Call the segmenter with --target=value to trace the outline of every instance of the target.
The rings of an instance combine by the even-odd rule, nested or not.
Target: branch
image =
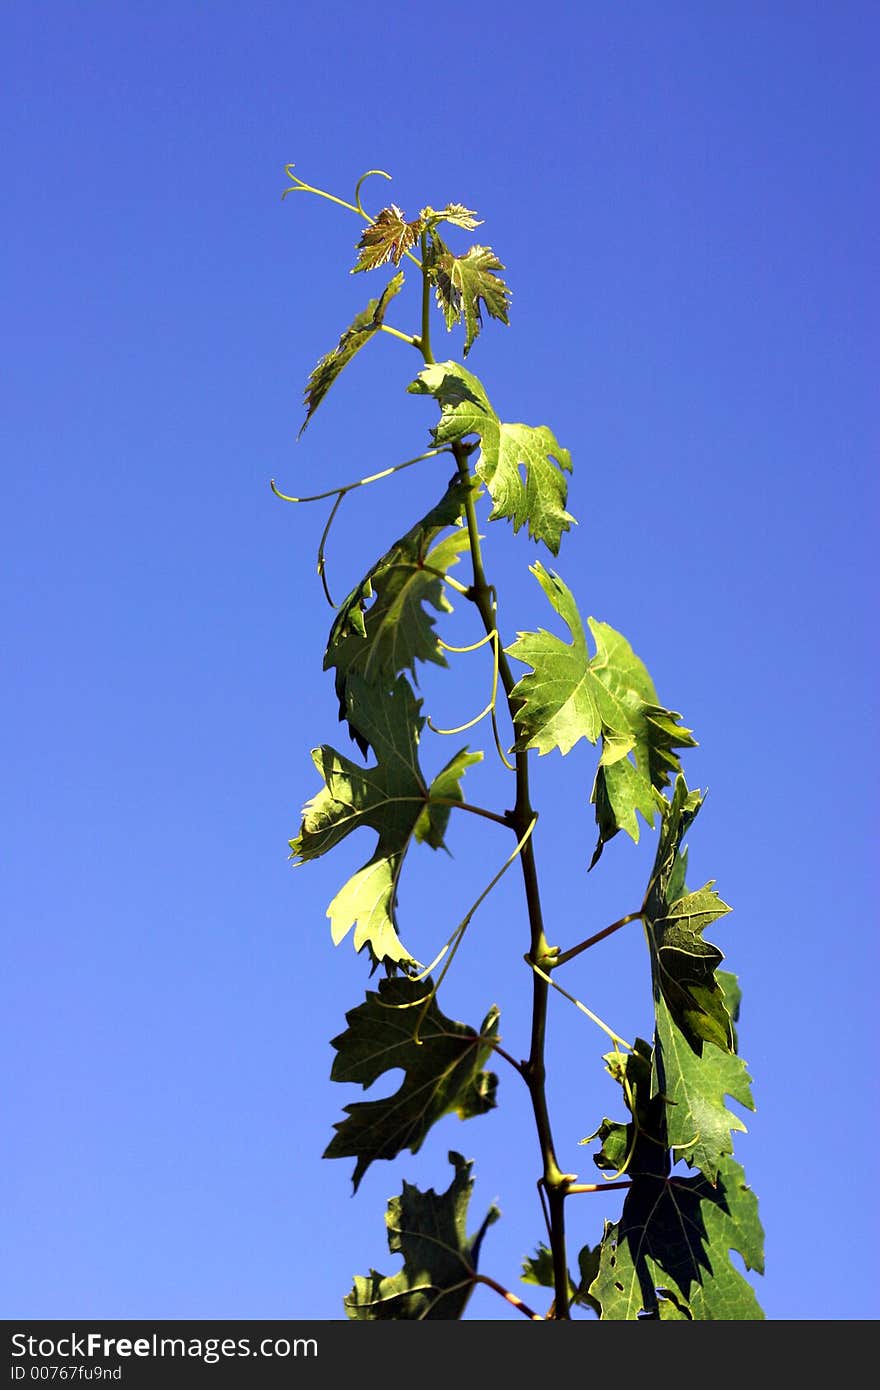
[[[564,1187],[570,1176],[561,1172],[556,1156],[546,1097],[544,1056],[549,982],[535,974],[533,984],[532,1022],[530,1054],[522,1069],[530,1093],[543,1163],[542,1179],[549,1209],[550,1243],[553,1258],[556,1305],[560,1319],[569,1318],[569,1282],[564,1229]],[[495,591],[486,580],[473,495],[468,491],[465,508],[473,570],[473,597],[487,634],[498,630]],[[530,955],[532,959],[544,959],[549,949],[544,929],[533,843],[524,843],[520,857],[531,934]],[[528,753],[519,751],[515,756],[516,801],[510,824],[522,838],[534,822],[536,813],[530,805]],[[515,682],[507,657],[499,643],[498,672],[506,693],[511,716],[510,696]],[[452,447],[463,482],[471,482],[468,460],[471,449],[456,442]]]
[[[509,1302],[529,1320],[545,1320],[542,1316],[534,1312],[517,1296],[490,1277],[476,1272],[473,1277],[475,1282],[482,1283],[492,1289]]]
[[[641,920],[643,916],[643,909],[625,915],[601,931],[597,933],[578,945],[560,954],[554,958],[554,967],[564,964],[634,920]]]

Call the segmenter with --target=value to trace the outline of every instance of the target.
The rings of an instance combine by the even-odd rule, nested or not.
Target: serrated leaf
[[[580,1278],[577,1285],[569,1273],[568,1280],[569,1301],[598,1313],[600,1308],[589,1292],[589,1287],[598,1272],[599,1247],[584,1246],[578,1256]],[[520,1279],[524,1283],[555,1290],[555,1278],[552,1252],[545,1243],[539,1242],[534,1255],[524,1258]]]
[[[382,690],[369,686],[359,677],[353,675],[346,686],[350,720],[364,735],[377,758],[376,765],[362,768],[326,744],[311,754],[325,786],[304,808],[300,835],[290,841],[291,857],[300,863],[321,856],[361,826],[374,829],[379,837],[373,856],[336,895],[328,909],[333,939],[337,945],[353,926],[355,949],[369,948],[375,960],[410,966],[414,960],[400,940],[396,928],[397,884],[404,857],[413,837],[440,847],[450,807],[431,805],[432,795],[458,799],[455,778],[483,754],[458,753],[429,788],[418,764],[418,738],[424,723],[419,713],[421,707],[404,676]]]
[[[590,1292],[591,1286],[598,1274],[601,1256],[601,1244],[594,1247],[586,1245],[579,1251],[578,1260],[580,1279],[573,1301],[591,1310],[601,1317],[601,1307],[594,1295]]]
[[[664,1098],[654,1095],[652,1088],[652,1070],[653,1054],[651,1045],[641,1038],[637,1038],[632,1052],[626,1054],[616,1051],[606,1054],[604,1058],[609,1075],[622,1087],[627,1107],[633,1118],[625,1124],[604,1118],[596,1132],[579,1142],[586,1145],[599,1138],[601,1146],[593,1161],[602,1170],[617,1173],[666,1173],[668,1165],[665,1130],[666,1110]]]
[[[681,766],[671,748],[695,745],[691,732],[678,724],[681,715],[661,707],[647,671],[626,640],[608,624],[587,619],[596,650],[592,657],[574,597],[560,578],[536,562],[531,568],[550,603],[569,629],[570,643],[543,629],[535,633],[520,633],[506,653],[533,668],[512,690],[518,750],[537,749],[541,755],[556,749],[566,755],[581,738],[602,743],[599,770],[590,799],[597,804],[600,837],[594,864],[604,843],[622,828],[638,842],[637,810],[653,828],[656,807],[654,789],[667,785],[669,769]]]
[[[736,1024],[739,1019],[742,996],[742,992],[737,978],[733,973],[722,970],[716,970],[716,980],[723,993],[726,1007],[731,1020],[732,1034],[732,1047],[735,1052],[739,1051]]]
[[[370,1164],[377,1159],[392,1159],[405,1148],[417,1153],[431,1127],[447,1113],[466,1118],[494,1109],[497,1076],[481,1069],[491,1052],[498,1025],[498,1010],[492,1007],[478,1032],[443,1015],[433,998],[415,1035],[424,1002],[431,996],[432,980],[414,981],[402,976],[381,980],[378,992],[367,992],[366,1002],[346,1014],[347,1030],[331,1041],[337,1052],[331,1072],[333,1081],[361,1083],[367,1089],[381,1076],[400,1068],[405,1075],[396,1093],[375,1101],[357,1102],[344,1107],[347,1118],[335,1125],[336,1132],[323,1157],[356,1157],[357,1163],[353,1176],[355,1191]]]
[[[426,227],[432,228],[444,221],[466,230],[472,230],[482,224],[482,220],[478,219],[474,211],[456,203],[447,205],[442,210],[436,210],[430,207],[423,209],[421,215],[422,220]]]
[[[733,1024],[725,1003],[725,995],[716,978],[716,969],[724,958],[720,949],[701,938],[705,928],[732,909],[716,894],[711,881],[695,892],[687,892],[679,865],[681,840],[703,805],[700,791],[689,791],[683,775],[677,777],[671,802],[658,795],[657,804],[661,808],[662,822],[655,860],[643,908],[643,918],[650,947],[655,996],[662,995],[675,1023],[698,1054],[705,1040],[728,1052],[733,1047]]]
[[[482,327],[481,303],[490,316],[507,325],[509,321],[510,289],[497,273],[505,268],[491,248],[475,245],[462,256],[456,256],[436,236],[429,267],[437,301],[449,330],[463,318],[465,326],[464,357],[468,354]]]
[[[656,1021],[656,1041],[653,1084],[655,1091],[667,1101],[666,1122],[667,1141],[678,1157],[684,1158],[690,1166],[699,1168],[710,1182],[714,1182],[725,1158],[733,1152],[732,1133],[746,1132],[747,1127],[739,1117],[727,1108],[726,1097],[731,1097],[746,1108],[754,1110],[750,1078],[743,1060],[734,1053],[723,1051],[712,1044],[705,1044],[699,1056],[673,1020],[661,996],[655,1001]]]
[[[439,1195],[431,1188],[425,1194],[404,1181],[401,1197],[392,1198],[387,1207],[386,1223],[390,1253],[403,1255],[404,1267],[397,1275],[384,1276],[373,1269],[368,1277],[356,1276],[352,1291],[343,1302],[347,1316],[354,1320],[455,1320],[462,1316],[472,1290],[484,1233],[501,1216],[497,1208],[491,1206],[475,1237],[467,1238],[466,1227],[468,1206],[473,1186],[472,1164],[451,1150],[448,1156],[456,1171],[448,1191]]]
[[[428,366],[408,388],[411,393],[432,395],[441,407],[441,422],[432,432],[436,446],[445,447],[476,433],[480,439],[480,451],[475,471],[491,496],[493,506],[489,519],[509,518],[516,532],[525,524],[532,539],[544,542],[555,555],[558,551],[562,535],[575,520],[565,509],[568,488],[565,474],[571,471],[570,453],[561,447],[549,428],[503,423],[491,406],[483,386],[476,377],[454,361]]]
[[[439,645],[431,608],[442,614],[453,611],[442,577],[455,565],[468,544],[467,530],[459,526],[470,487],[455,477],[441,500],[376,562],[340,606],[331,629],[324,658],[324,669],[336,669],[335,685],[342,719],[347,717],[346,685],[352,675],[357,675],[373,687],[393,683],[395,677],[407,670],[414,674],[417,660],[446,666],[446,659]],[[367,744],[363,734],[352,725],[351,732],[365,753]],[[457,528],[437,544],[437,536],[450,527]]]
[[[554,1272],[552,1252],[545,1243],[539,1242],[533,1255],[524,1257],[520,1278],[523,1283],[552,1289],[554,1285]],[[569,1275],[569,1288],[573,1290],[573,1284]]]
[[[332,351],[321,358],[309,377],[305,393],[306,417],[299,431],[300,436],[312,416],[337,378],[359,350],[380,330],[388,304],[404,284],[404,273],[400,272],[394,276],[378,299],[371,299],[365,310],[358,314],[341,336],[337,345]]]
[[[417,841],[427,843],[435,849],[445,848],[444,839],[452,807],[449,803],[460,803],[464,800],[460,784],[466,769],[482,761],[483,753],[479,751],[471,752],[464,748],[457,752],[431,782],[427,801],[415,825],[414,834]]]
[[[628,1191],[619,1223],[607,1226],[602,1244],[599,1272],[589,1290],[600,1305],[602,1320],[631,1320],[643,1315],[651,1317],[688,1317],[695,1320],[760,1320],[764,1316],[751,1285],[733,1265],[729,1251],[738,1251],[748,1268],[763,1272],[763,1231],[758,1217],[756,1197],[747,1186],[742,1168],[729,1157],[723,1161],[715,1187],[703,1176],[638,1176]]]
[[[403,213],[394,203],[379,212],[373,223],[365,228],[357,244],[360,253],[352,273],[375,269],[391,261],[397,266],[404,255],[419,239],[424,223],[421,217],[407,222]]]

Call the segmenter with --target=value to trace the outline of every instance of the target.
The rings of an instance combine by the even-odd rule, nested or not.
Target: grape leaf
[[[481,302],[490,316],[509,325],[510,289],[496,272],[505,268],[489,247],[474,245],[462,256],[455,256],[436,234],[432,239],[432,248],[428,268],[434,284],[437,303],[443,313],[448,331],[464,318],[465,330],[464,357],[468,354],[482,327]]]
[[[698,1167],[713,1183],[725,1157],[733,1152],[732,1132],[747,1132],[746,1124],[726,1106],[725,1097],[730,1096],[748,1109],[754,1110],[750,1079],[744,1061],[734,1053],[723,1051],[712,1044],[704,1045],[701,1055],[697,1054],[674,1022],[661,996],[655,1001],[656,1019],[656,1044],[654,1056],[654,1088],[668,1103],[666,1122],[668,1144],[693,1167]]]
[[[482,753],[458,752],[429,787],[418,764],[417,747],[424,721],[419,715],[420,705],[403,675],[385,690],[371,687],[355,674],[346,685],[350,720],[364,735],[376,755],[376,766],[362,768],[327,745],[313,751],[312,758],[326,785],[304,808],[300,835],[290,841],[291,858],[300,863],[322,856],[361,825],[379,832],[378,844],[370,860],[346,883],[328,907],[332,936],[337,945],[354,925],[356,950],[368,946],[374,960],[406,965],[415,963],[397,935],[395,915],[397,884],[403,861],[412,837],[440,848],[451,807],[432,803],[432,796],[461,801],[458,780],[467,767],[481,760]]]
[[[653,869],[642,909],[651,955],[655,995],[664,998],[673,1020],[698,1055],[705,1040],[728,1052],[733,1047],[733,1023],[725,1003],[725,994],[714,973],[724,958],[721,950],[701,938],[706,927],[732,909],[716,894],[711,881],[695,892],[686,892],[680,842],[702,806],[702,796],[698,790],[690,791],[682,774],[677,777],[671,803],[658,794],[657,803],[661,809],[662,823]]]
[[[654,1089],[658,1055],[640,1038],[631,1054],[609,1053],[605,1059],[609,1073],[621,1084],[631,1118],[627,1126],[604,1119],[594,1138],[601,1138],[602,1149],[593,1159],[600,1168],[626,1172],[631,1181],[619,1224],[607,1226],[602,1242],[598,1275],[588,1290],[600,1303],[604,1319],[625,1319],[638,1317],[747,1319],[762,1316],[752,1289],[729,1261],[729,1249],[738,1249],[749,1267],[762,1270],[762,1236],[755,1199],[745,1185],[741,1169],[730,1157],[730,1142],[708,1172],[687,1179],[673,1172],[669,1149],[675,1142],[670,1126],[675,1125],[678,1105],[668,1093]],[[694,1063],[705,1070],[704,1088],[715,1058],[726,1064],[737,1060],[709,1045]],[[693,1147],[684,1156],[693,1161]]]
[[[728,1157],[722,1161],[715,1187],[703,1176],[637,1175],[629,1187],[619,1223],[605,1227],[598,1274],[588,1290],[600,1305],[602,1320],[636,1319],[642,1314],[652,1317],[689,1317],[694,1320],[760,1320],[764,1316],[752,1287],[731,1262],[729,1251],[737,1250],[749,1268],[763,1273],[763,1232],[758,1215],[756,1198],[746,1183],[742,1167]]]
[[[417,660],[447,665],[435,631],[435,620],[426,605],[441,613],[453,611],[442,577],[457,561],[468,544],[468,531],[458,526],[470,487],[455,477],[441,500],[376,562],[340,606],[331,629],[324,658],[324,670],[335,668],[341,720],[347,717],[346,685],[351,676],[357,674],[374,687],[392,683],[395,676],[407,670],[414,674]],[[353,725],[350,731],[365,753],[367,745],[362,733]],[[436,538],[450,525],[458,528],[436,545]]]
[[[656,807],[653,789],[668,784],[668,768],[679,768],[678,758],[671,752],[672,740],[680,747],[695,746],[691,731],[676,724],[681,716],[658,705],[655,690],[646,669],[626,640],[609,625],[587,619],[596,648],[592,658],[574,597],[561,579],[538,563],[530,567],[552,606],[569,628],[571,643],[541,628],[537,633],[521,633],[506,652],[533,669],[516,684],[510,698],[516,709],[517,750],[537,749],[541,755],[555,749],[566,755],[581,738],[602,742],[599,770],[591,795],[600,825],[599,844],[592,863],[597,862],[603,843],[622,828],[637,842],[640,837],[636,811],[653,827]]]
[[[663,1099],[655,1097],[652,1091],[652,1048],[645,1040],[637,1037],[632,1053],[625,1054],[615,1051],[605,1055],[606,1071],[622,1087],[632,1119],[625,1124],[604,1118],[596,1131],[579,1142],[585,1145],[599,1138],[601,1150],[592,1157],[594,1162],[601,1170],[619,1173],[644,1170],[655,1172],[658,1159],[656,1147],[651,1139],[646,1150],[642,1135],[659,1136],[661,1148],[665,1148],[665,1108]]]
[[[422,216],[409,223],[400,209],[393,204],[380,211],[373,223],[365,228],[357,244],[360,254],[351,273],[375,269],[391,261],[397,266],[404,255],[418,240],[425,223]]]
[[[442,210],[436,210],[431,207],[424,208],[421,213],[421,218],[427,229],[434,229],[442,220],[466,230],[472,230],[483,223],[477,218],[474,211],[465,207],[461,204],[448,204]]]
[[[590,1308],[594,1312],[599,1312],[599,1306],[587,1290],[598,1272],[599,1256],[599,1247],[584,1246],[578,1255],[580,1279],[576,1285],[569,1272],[568,1281],[569,1299],[571,1303]],[[555,1278],[552,1252],[544,1242],[539,1242],[534,1255],[526,1257],[523,1261],[521,1279],[523,1283],[541,1286],[555,1290]]]
[[[488,490],[494,504],[489,519],[510,518],[516,533],[525,524],[532,539],[543,542],[556,555],[563,535],[575,519],[564,509],[567,496],[566,474],[572,470],[569,452],[561,447],[549,428],[503,423],[492,408],[482,385],[474,375],[453,361],[426,367],[408,388],[412,394],[431,394],[441,406],[441,420],[431,434],[437,447],[450,445],[476,433],[480,438],[480,452],[475,471]]]
[[[737,978],[733,973],[721,970],[716,970],[716,980],[723,992],[727,1009],[731,1020],[732,1044],[733,1051],[738,1052],[738,1042],[736,1024],[739,1019],[742,996],[742,992]]]
[[[365,310],[358,314],[341,336],[337,345],[332,351],[321,358],[309,376],[304,401],[308,413],[299,432],[301,436],[313,414],[341,372],[354,356],[380,328],[389,302],[403,288],[404,274],[400,272],[394,276],[378,299],[371,299]]]
[[[404,1181],[402,1195],[389,1200],[386,1216],[389,1250],[404,1257],[403,1269],[395,1276],[384,1276],[372,1269],[369,1276],[356,1276],[351,1293],[344,1300],[346,1314],[352,1320],[456,1320],[462,1316],[472,1290],[482,1242],[488,1228],[501,1216],[499,1210],[491,1206],[475,1237],[466,1237],[467,1210],[473,1186],[472,1164],[451,1150],[448,1157],[456,1172],[448,1191],[438,1195],[433,1188],[424,1193]]]
[[[446,1114],[453,1113],[464,1119],[494,1109],[497,1076],[482,1069],[497,1033],[498,1010],[492,1007],[478,1032],[445,1017],[432,998],[416,1035],[423,1000],[428,1000],[432,987],[431,979],[416,981],[402,976],[381,980],[378,992],[367,992],[366,1002],[346,1014],[347,1030],[331,1041],[337,1052],[330,1076],[335,1081],[361,1083],[366,1090],[381,1076],[399,1068],[405,1073],[399,1089],[387,1098],[345,1105],[346,1119],[335,1124],[336,1132],[323,1157],[356,1157],[353,1179],[355,1191],[368,1167],[376,1158],[392,1159],[405,1148],[417,1153],[431,1127]]]

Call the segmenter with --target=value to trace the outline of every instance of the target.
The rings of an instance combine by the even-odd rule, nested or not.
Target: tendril
[[[444,966],[425,999],[414,1032],[414,1042],[421,1044],[420,1030],[431,1003],[435,997],[454,959],[466,931],[473,917],[482,903],[521,853],[531,836],[538,818],[534,814],[527,828],[514,849],[456,927],[436,959],[435,964],[447,956]],[[420,974],[415,979],[419,980],[425,977]]]
[[[369,222],[373,223],[375,219],[367,213],[364,209],[361,201],[360,192],[362,186],[367,179],[372,176],[380,176],[387,180],[391,181],[392,176],[383,170],[377,169],[370,169],[363,174],[357,183],[355,193],[355,202],[357,211]]]
[[[440,735],[453,735],[461,733],[475,726],[488,714],[494,715],[497,698],[499,671],[499,634],[494,627],[485,637],[472,645],[458,648],[445,643],[438,639],[440,646],[451,652],[459,652],[464,653],[478,650],[490,641],[493,649],[493,675],[490,701],[475,717],[463,724],[449,729],[442,729],[435,726],[429,716],[426,721],[429,729]]]
[[[300,191],[314,194],[354,212],[364,217],[366,221],[372,223],[373,219],[366,214],[362,208],[324,190],[309,185],[293,172],[295,164],[291,163],[285,166],[285,174],[291,181],[291,187],[284,190],[281,195],[282,201],[291,193]]]
[[[316,494],[299,497],[284,494],[277,487],[274,479],[270,479],[270,487],[275,496],[283,501],[294,504],[309,503],[326,499],[384,479],[417,463],[444,454],[451,453],[450,449],[443,448],[430,450],[404,462],[347,484]]]
[[[318,549],[317,564],[317,570],[327,602],[331,608],[338,609],[331,595],[326,578],[325,569],[326,564],[325,555],[325,548],[331,527],[339,509],[346,495],[346,491],[339,491],[321,536]]]
[[[524,960],[536,974],[570,1001],[605,1033],[615,1045],[615,1051],[619,1046],[624,1048],[629,1052],[633,1052],[634,1048],[625,1040],[613,1031],[607,1024],[578,999],[558,984],[531,959],[529,955],[525,955]]]

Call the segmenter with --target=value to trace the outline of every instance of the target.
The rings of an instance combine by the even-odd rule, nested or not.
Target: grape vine
[[[478,1117],[497,1106],[498,1078],[488,1067],[499,1058],[528,1090],[540,1154],[538,1181],[548,1240],[525,1258],[521,1277],[551,1300],[539,1313],[480,1267],[485,1237],[499,1214],[493,1206],[468,1235],[472,1164],[451,1151],[452,1179],[445,1193],[404,1184],[385,1212],[389,1251],[403,1260],[396,1273],[357,1276],[343,1308],[355,1320],[459,1319],[476,1284],[487,1285],[531,1320],[570,1320],[574,1308],[603,1319],[762,1319],[753,1287],[730,1258],[736,1251],[748,1270],[763,1272],[763,1237],[756,1200],[733,1153],[733,1135],[746,1127],[727,1101],[752,1110],[751,1080],[737,1049],[738,982],[704,932],[730,910],[711,883],[688,889],[685,837],[702,807],[702,793],[687,786],[680,758],[697,743],[678,713],[662,705],[648,671],[623,636],[605,623],[582,619],[564,579],[538,561],[530,568],[564,636],[542,629],[503,642],[497,589],[486,574],[477,509],[488,505],[487,521],[506,520],[556,557],[574,519],[566,509],[571,458],[549,427],[506,422],[496,411],[479,379],[460,362],[434,360],[431,315],[438,309],[447,330],[462,326],[467,359],[488,318],[509,323],[510,293],[494,250],[478,243],[459,253],[446,243],[483,224],[461,203],[423,209],[411,220],[393,202],[372,216],[361,202],[368,170],[350,202],[305,183],[288,165],[288,189],[324,198],[362,219],[353,272],[376,275],[382,284],[308,376],[302,433],[342,372],[371,339],[384,332],[419,353],[422,365],[407,391],[432,398],[440,412],[428,445],[409,459],[330,490],[296,498],[271,485],[286,503],[333,501],[317,547],[317,571],[334,613],[322,665],[333,673],[339,714],[357,748],[353,757],[325,744],[311,754],[320,783],[289,846],[294,863],[320,858],[357,830],[373,831],[372,853],[335,894],[327,909],[334,944],[349,936],[378,980],[333,1040],[332,1080],[370,1086],[393,1070],[403,1075],[392,1096],[347,1104],[324,1156],[354,1160],[354,1189],[372,1163],[419,1149],[443,1116]],[[599,753],[590,796],[597,828],[591,870],[620,830],[637,842],[643,826],[656,833],[656,854],[639,907],[566,950],[549,943],[542,914],[529,777],[531,754],[567,753],[583,738]],[[523,942],[532,1004],[528,1051],[520,1060],[500,1044],[498,1010],[492,1006],[476,1028],[443,1013],[439,993],[471,920],[501,878],[518,865],[530,931]],[[603,1060],[625,1119],[602,1119],[591,1139],[604,1181],[585,1184],[558,1163],[546,1090],[545,1049],[550,991],[559,991],[604,1032],[611,1046]],[[409,926],[398,921],[398,887],[413,842],[441,849],[452,814],[480,816],[508,832],[511,852],[426,967]],[[334,519],[348,494],[441,455],[449,462],[445,488],[338,605],[333,603],[325,572],[325,549]],[[654,1021],[652,1039],[627,1041],[557,980],[562,967],[636,921],[641,923],[650,960]],[[420,662],[446,666],[448,655],[484,649],[491,664],[487,704],[458,729],[440,729],[424,716],[413,686]],[[430,780],[422,770],[419,745],[426,734],[459,735],[480,725],[493,732],[490,751],[512,772],[516,791],[510,810],[476,805],[463,791],[463,778],[485,755],[463,745]],[[565,1224],[569,1197],[624,1189],[622,1212],[571,1260]],[[473,605],[484,635],[467,646],[453,646],[439,634],[453,601]],[[386,322],[414,266],[418,276],[419,324],[412,333]]]

